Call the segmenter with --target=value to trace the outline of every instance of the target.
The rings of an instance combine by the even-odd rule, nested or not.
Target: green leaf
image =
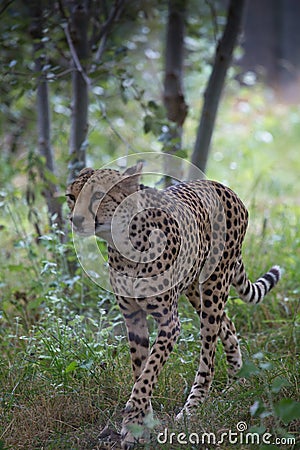
[[[276,414],[285,424],[285,425],[289,424],[292,420],[300,419],[300,402],[295,401],[289,398],[285,398],[279,401],[274,407]]]
[[[142,426],[138,424],[128,424],[127,427],[130,432],[131,432],[135,439],[138,439],[142,437],[144,433],[145,427]]]
[[[149,133],[152,129],[153,124],[153,120],[152,116],[148,115],[147,114],[144,118],[144,132],[145,134]]]
[[[83,361],[80,365],[79,367],[83,369],[90,370],[92,367],[94,363],[95,362],[91,359],[89,360]]]
[[[45,168],[44,169],[43,174],[46,180],[47,181],[55,185],[58,184],[58,179],[56,175],[49,170]]]
[[[33,310],[37,308],[41,305],[44,300],[41,296],[40,298],[36,298],[35,300],[30,300],[29,304],[28,305],[28,310]]]
[[[145,425],[148,429],[152,429],[160,424],[160,422],[156,419],[154,419],[153,414],[151,411],[144,419],[144,423]]]
[[[155,101],[151,100],[148,103],[148,105],[149,109],[150,109],[154,111],[156,111],[157,110],[159,106],[158,105]]]
[[[176,157],[179,157],[185,159],[188,157],[188,153],[186,149],[179,149],[181,150],[177,150],[175,154]]]
[[[2,440],[0,440],[0,450],[7,450],[9,449],[5,446],[5,442]]]
[[[249,378],[254,375],[258,375],[260,372],[259,368],[253,363],[250,361],[245,361],[240,371],[239,370],[238,376],[242,378]]]
[[[274,393],[279,393],[283,386],[284,387],[290,386],[290,384],[285,378],[281,377],[278,377],[274,379],[272,384],[271,387],[271,391]]]
[[[72,361],[66,368],[65,371],[66,375],[68,373],[73,372],[77,369],[78,365],[76,361]]]
[[[250,412],[252,417],[254,417],[261,416],[266,410],[264,405],[262,401],[260,400],[256,400],[253,405],[250,406]]]
[[[19,272],[24,270],[24,265],[22,264],[12,264],[8,265],[8,267],[9,271],[14,272]]]
[[[259,366],[262,370],[271,370],[273,368],[273,364],[272,363],[268,361],[263,361],[265,362],[261,362],[260,361]]]
[[[253,355],[253,359],[262,360],[264,358],[264,354],[261,352],[257,352],[257,353]]]

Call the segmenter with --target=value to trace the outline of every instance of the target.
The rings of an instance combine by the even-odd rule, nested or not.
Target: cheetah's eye
[[[105,195],[106,194],[100,191],[98,191],[94,193],[93,196],[93,200],[101,200]]]
[[[75,202],[75,200],[76,200],[74,195],[72,194],[66,194],[66,197],[72,201]]]

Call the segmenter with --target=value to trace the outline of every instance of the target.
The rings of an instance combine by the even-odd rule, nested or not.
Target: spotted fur
[[[198,313],[200,319],[201,349],[200,362],[191,391],[178,417],[190,414],[206,397],[214,375],[214,362],[217,339],[221,339],[226,353],[229,375],[234,376],[243,364],[235,328],[224,309],[228,296],[230,285],[234,286],[241,299],[249,303],[258,304],[280,279],[280,268],[276,265],[252,284],[247,277],[242,259],[241,249],[248,222],[248,214],[244,205],[233,191],[219,183],[205,180],[181,183],[161,191],[140,186],[141,165],[137,164],[123,173],[109,169],[98,170],[84,169],[67,190],[68,203],[71,210],[71,220],[75,231],[83,236],[95,234],[107,240],[108,246],[111,283],[126,323],[134,380],[134,386],[125,408],[122,430],[122,448],[129,448],[136,442],[130,428],[133,424],[143,426],[146,415],[152,414],[151,397],[160,372],[171,352],[180,333],[180,324],[178,316],[178,295],[184,293]],[[158,332],[155,344],[150,348],[146,317],[150,314],[158,324]],[[117,210],[119,215],[115,242],[112,237],[112,221]],[[137,191],[139,195],[137,201],[134,196]]]

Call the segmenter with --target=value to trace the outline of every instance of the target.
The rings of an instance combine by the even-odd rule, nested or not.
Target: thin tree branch
[[[107,39],[107,34],[106,34],[104,35],[103,35],[100,41],[95,57],[95,64],[97,64],[101,61],[103,53],[104,53]]]
[[[58,0],[58,8],[60,12],[63,19],[67,21],[68,19],[67,14],[66,16],[65,10],[63,5],[62,0]]]
[[[99,44],[98,49],[95,56],[95,63],[99,63],[101,59],[104,49],[107,37],[114,23],[119,17],[122,11],[122,9],[125,3],[125,0],[116,0],[113,7],[110,12],[109,16],[105,22],[102,26],[98,34],[96,35],[91,43],[91,46],[96,45],[97,41]]]
[[[10,5],[11,4],[12,4],[14,0],[10,0],[6,2],[0,10],[0,17]]]
[[[63,27],[67,41],[76,70],[78,70],[82,76],[88,88],[91,89],[92,85],[91,79],[89,78],[80,61],[74,45],[71,36],[68,23],[63,25]],[[138,151],[125,139],[123,137],[118,131],[115,127],[112,122],[107,115],[103,104],[99,101],[99,105],[102,115],[103,119],[107,122],[113,132],[121,142],[125,144],[127,148],[132,150],[134,153]],[[60,8],[65,19],[67,20],[65,13],[62,8],[61,0],[59,0]],[[116,4],[120,5],[125,3],[124,0],[117,0]],[[108,32],[109,28],[108,25],[108,21],[106,21],[106,31]],[[102,35],[102,39],[106,39],[106,35]],[[114,16],[115,19],[116,15],[111,13],[110,17]]]
[[[86,72],[83,68],[80,61],[71,37],[68,24],[65,24],[62,26],[66,36],[67,41],[75,67],[82,76],[87,86],[90,88],[92,83]]]

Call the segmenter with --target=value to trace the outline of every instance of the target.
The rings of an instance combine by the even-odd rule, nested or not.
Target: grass
[[[221,345],[217,347],[216,374],[210,397],[199,409],[197,416],[188,423],[174,423],[174,417],[187,396],[197,367],[199,351],[199,321],[192,308],[182,299],[179,304],[182,329],[180,340],[163,371],[154,393],[153,404],[159,423],[153,421],[152,442],[145,448],[188,449],[200,448],[249,449],[296,448],[297,444],[287,443],[290,438],[299,439],[299,371],[299,305],[300,237],[299,170],[298,145],[300,134],[300,108],[265,106],[260,95],[245,93],[238,99],[229,97],[220,115],[209,165],[208,176],[225,182],[238,192],[250,210],[250,225],[244,248],[244,258],[250,277],[254,279],[275,263],[284,268],[283,279],[259,307],[250,307],[236,298],[233,290],[227,309],[239,332],[244,360],[243,381],[227,389],[225,357]],[[80,450],[100,448],[98,437],[100,430],[106,426],[119,431],[122,418],[121,412],[130,393],[132,383],[128,350],[123,322],[112,295],[105,293],[86,278],[79,268],[74,276],[68,273],[68,261],[75,258],[71,243],[61,244],[58,233],[46,233],[38,245],[31,233],[21,192],[12,191],[2,198],[2,244],[0,280],[2,290],[0,340],[0,449],[72,449]],[[237,424],[244,422],[248,431],[261,437],[267,432],[272,435],[271,443],[281,439],[277,446],[252,443],[239,442],[229,441],[229,434],[237,431]],[[223,444],[196,443],[206,433],[213,433],[219,440],[223,433],[228,433]],[[167,441],[160,444],[156,440],[157,433],[165,433],[167,428]],[[160,434],[161,442],[166,434]]]

